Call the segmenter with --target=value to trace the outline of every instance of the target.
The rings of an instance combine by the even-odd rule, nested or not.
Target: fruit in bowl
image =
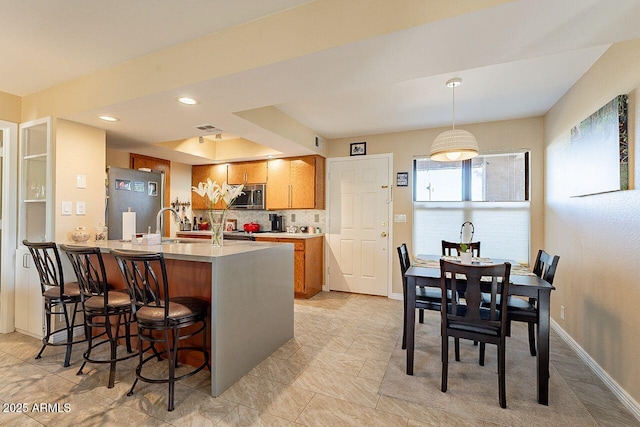
[[[202,231],[208,230],[209,228],[209,222],[202,222],[198,224],[198,229]]]

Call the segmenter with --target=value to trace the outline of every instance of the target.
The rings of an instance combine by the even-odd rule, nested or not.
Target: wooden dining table
[[[549,345],[550,323],[550,294],[555,288],[543,279],[531,273],[525,268],[521,267],[517,262],[499,259],[490,259],[491,263],[501,263],[507,261],[511,262],[516,268],[512,268],[510,279],[509,296],[518,296],[529,297],[537,299],[539,317],[537,331],[537,393],[538,403],[548,405],[549,389]],[[405,274],[408,291],[417,287],[440,287],[440,271],[438,261],[442,256],[422,255],[417,256],[413,266],[409,268]],[[406,321],[406,375],[413,375],[414,361],[415,331],[416,292],[407,291],[405,303]]]

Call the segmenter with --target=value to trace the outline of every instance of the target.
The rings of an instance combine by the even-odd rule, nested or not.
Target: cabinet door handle
[[[28,255],[30,255],[26,253],[24,254],[23,255],[23,268],[30,268],[28,260]]]

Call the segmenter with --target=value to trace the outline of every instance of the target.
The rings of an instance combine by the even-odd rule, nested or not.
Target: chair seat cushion
[[[64,284],[64,293],[63,298],[73,298],[80,297],[80,290],[79,286],[77,282],[70,282]],[[43,295],[45,298],[52,299],[61,299],[60,291],[60,287],[55,286],[46,290]]]
[[[168,320],[171,322],[179,323],[206,315],[209,304],[207,301],[198,298],[190,297],[176,297],[169,300],[168,315]],[[160,307],[144,306],[137,310],[136,316],[138,321],[142,323],[152,323],[156,324],[165,322],[165,311],[164,307]]]
[[[422,300],[423,301],[431,301],[440,303],[442,297],[441,288],[423,287],[416,287],[416,300],[418,301]],[[451,299],[451,290],[447,290],[448,299]]]
[[[463,330],[473,332],[494,336],[499,336],[500,331],[498,327],[492,327],[489,325],[479,325],[468,323],[463,320],[450,320],[447,326],[451,329]],[[482,320],[488,321],[490,316],[490,309],[480,308],[480,316]],[[458,316],[466,316],[466,306],[462,305],[458,305]],[[452,308],[450,304],[448,304],[448,313],[451,313]],[[495,317],[499,319],[500,314],[498,310]]]
[[[507,306],[509,311],[514,310],[518,310],[535,311],[536,309],[534,305],[527,300],[522,298],[514,297],[508,297]],[[491,298],[490,294],[486,293],[482,293],[482,303],[485,305],[489,305],[491,302]],[[500,301],[500,296],[499,294],[496,301],[499,305]]]
[[[118,308],[123,308],[131,305],[131,300],[128,293],[121,292],[115,291],[111,291],[108,295],[108,303],[109,307]],[[104,296],[94,296],[84,301],[86,302],[84,305],[86,310],[95,311],[104,311]]]

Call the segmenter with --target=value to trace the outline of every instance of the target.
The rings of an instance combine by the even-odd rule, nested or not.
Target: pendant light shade
[[[447,87],[452,88],[453,96],[452,130],[444,131],[436,137],[431,147],[430,159],[436,161],[460,161],[470,159],[477,156],[479,151],[477,141],[473,134],[465,130],[455,129],[455,87],[459,86],[462,80],[459,78],[453,78],[446,82]]]

